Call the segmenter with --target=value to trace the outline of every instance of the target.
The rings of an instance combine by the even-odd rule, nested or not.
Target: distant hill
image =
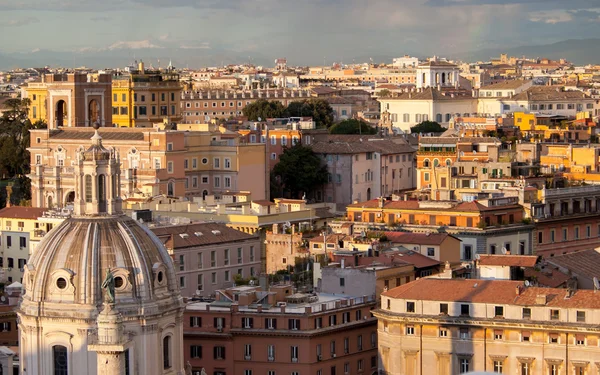
[[[563,58],[578,65],[595,64],[600,64],[600,51],[597,47],[600,43],[600,39],[595,38],[593,39],[575,39],[562,41],[550,44],[542,45],[523,46],[504,49],[496,48],[461,53],[451,57],[460,59],[464,61],[488,61],[493,57],[498,57],[502,53],[517,57],[525,56],[533,58],[538,57],[549,58],[553,60],[557,60]]]

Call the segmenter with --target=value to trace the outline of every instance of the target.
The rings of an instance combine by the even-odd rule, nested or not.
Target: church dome
[[[94,135],[91,139],[93,144],[87,149],[83,153],[83,161],[107,160],[111,159],[111,151],[105,148],[102,144],[102,138],[99,134],[97,128]]]
[[[163,299],[177,306],[178,293],[173,293],[177,288],[175,270],[169,255],[159,239],[149,230],[134,220],[124,215],[116,216],[74,217],[66,220],[46,236],[37,247],[27,266],[24,277],[26,288],[24,299],[34,303],[42,302],[71,303],[97,306],[102,303],[103,293],[101,284],[109,268],[115,279],[115,302],[117,306],[141,303]]]

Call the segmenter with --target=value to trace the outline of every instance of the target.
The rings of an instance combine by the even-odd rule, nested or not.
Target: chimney
[[[521,287],[519,284],[516,288],[516,295],[519,296],[521,292]]]
[[[541,294],[536,296],[535,303],[538,305],[546,305],[547,301],[547,296],[545,295],[541,295]]]
[[[345,269],[345,260],[343,257],[341,260],[341,268],[344,269]]]

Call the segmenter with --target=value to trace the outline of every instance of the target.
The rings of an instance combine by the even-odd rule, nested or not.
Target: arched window
[[[445,164],[447,165],[445,166],[450,166],[452,163],[451,159],[446,159]]]
[[[436,85],[440,83],[440,77],[439,73],[436,73],[435,77],[435,81]]]
[[[434,159],[433,164],[434,167],[438,167],[439,165],[439,161],[436,157],[436,159]]]
[[[170,196],[174,196],[174,183],[173,181],[169,181],[167,187],[167,195]]]
[[[52,196],[48,196],[47,201],[47,208],[53,208],[53,201]],[[0,375],[2,374],[0,371]]]
[[[92,201],[92,176],[90,175],[86,175],[85,178],[85,202],[87,203],[91,203]]]
[[[68,360],[67,347],[59,345],[52,346],[53,358],[53,375],[68,375]]]
[[[441,81],[442,85],[445,85],[446,81],[446,73],[444,73],[446,72],[442,73],[442,79]]]
[[[438,113],[436,116],[436,122],[441,123],[443,121],[442,118],[442,114]]]
[[[98,177],[98,183],[97,187],[98,191],[97,195],[99,207],[99,212],[105,212],[106,210],[106,178],[104,174],[100,174]]]
[[[163,339],[163,363],[164,369],[168,369],[171,368],[171,347],[170,349],[171,343],[171,336],[165,336]]]
[[[429,159],[425,159],[423,162],[423,167],[428,168],[430,167],[430,161]]]
[[[451,114],[449,113],[447,113],[445,118],[445,122],[449,122],[451,118]]]

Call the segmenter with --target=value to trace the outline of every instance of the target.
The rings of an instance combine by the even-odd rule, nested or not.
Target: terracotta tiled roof
[[[276,203],[266,200],[255,200],[251,202],[262,206],[274,206],[275,204]]]
[[[381,153],[385,155],[394,154],[414,152],[416,150],[407,144],[397,143],[387,139],[379,139],[375,137],[364,136],[360,136],[356,137],[352,136],[352,140],[346,141],[336,141],[333,139],[341,139],[337,137],[334,137],[329,140],[319,141],[309,145],[315,153],[322,154],[351,154],[373,152]]]
[[[580,91],[562,91],[562,86],[533,86],[527,90],[520,93],[513,97],[513,100],[522,101],[537,101],[562,100],[591,99],[587,95]]]
[[[520,267],[524,267],[533,268],[536,264],[538,260],[539,256],[512,255],[480,255],[479,265],[490,266],[503,266]]]
[[[392,97],[384,98],[380,98],[379,101],[398,100],[433,100],[437,101],[442,100],[460,100],[473,99],[472,92],[463,91],[459,90],[457,91],[439,90],[432,87],[428,87],[419,92],[403,92],[396,94],[395,92]],[[452,96],[454,93],[454,97]]]
[[[107,130],[100,128],[98,131],[103,140],[144,140],[144,133],[140,131],[134,132],[135,131]],[[61,139],[84,140],[89,140],[94,135],[94,131],[83,131],[61,130],[54,130],[50,132],[50,139]]]
[[[531,81],[523,80],[505,80],[505,81],[494,83],[489,85],[483,86],[479,89],[482,91],[489,90],[505,90],[516,89],[521,87]]]
[[[475,201],[471,202],[464,202],[456,203],[452,208],[436,207],[420,207],[419,201],[412,200],[404,201],[390,201],[386,200],[383,207],[384,209],[407,210],[438,211],[442,210],[464,212],[477,212],[492,211],[512,209],[521,207],[518,204],[487,207]],[[371,209],[379,207],[379,200],[377,199],[348,205],[347,207],[354,208],[364,208]]]
[[[553,257],[546,260],[550,263],[563,268],[567,269],[581,277],[585,277],[591,279],[597,276],[600,280],[600,252],[591,248],[590,250],[586,250],[563,255]]]
[[[42,216],[47,209],[43,208],[39,208],[16,206],[6,207],[0,210],[0,218],[13,219],[36,219]]]
[[[525,278],[529,279],[531,278],[535,278],[535,280],[539,286],[544,287],[557,288],[566,286],[566,282],[569,280],[570,276],[560,271],[556,268],[548,266],[547,265],[543,271],[539,271],[534,268],[526,268],[524,274]]]
[[[198,224],[180,225],[174,226],[151,228],[155,235],[161,239],[165,245],[170,248],[180,248],[200,246],[253,239],[256,239],[256,237],[234,229],[230,228],[223,224],[211,223],[200,223]],[[196,235],[197,232],[201,235]]]
[[[434,233],[428,234],[422,233],[400,232],[384,232],[385,235],[391,243],[397,243],[417,244],[430,245],[439,245],[443,243],[448,237],[456,238],[446,233]]]
[[[445,279],[423,278],[395,288],[383,293],[383,296],[400,299],[453,302],[482,303],[528,306],[537,305],[536,297],[541,295],[546,296],[546,306],[551,307],[574,308],[591,308],[600,309],[600,294],[590,290],[578,290],[570,298],[566,298],[568,293],[567,289],[544,288],[538,287],[524,287],[521,281],[465,279]],[[519,295],[515,294],[517,286],[523,287]]]

